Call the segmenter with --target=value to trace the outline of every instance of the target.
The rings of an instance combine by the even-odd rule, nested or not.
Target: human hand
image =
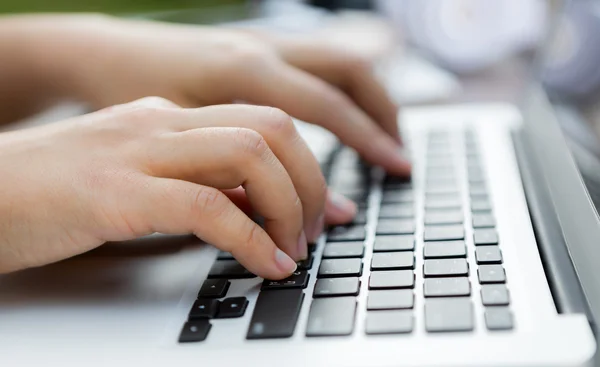
[[[284,38],[229,29],[165,24],[154,22],[128,21],[109,18],[94,19],[85,26],[79,21],[70,26],[68,20],[62,22],[62,46],[59,51],[64,55],[60,63],[66,71],[56,75],[71,75],[64,80],[72,80],[74,95],[98,108],[126,102],[149,95],[157,95],[171,100],[184,107],[196,107],[240,101],[280,108],[296,118],[325,127],[338,136],[343,143],[355,149],[367,160],[396,175],[409,175],[410,165],[401,155],[401,144],[397,123],[397,109],[373,75],[371,63],[355,54],[313,39]]]
[[[269,279],[282,279],[295,270],[295,261],[307,257],[307,239],[314,239],[322,231],[324,212],[331,223],[350,221],[356,210],[352,203],[326,199],[327,187],[317,162],[295,129],[290,117],[278,109],[244,105],[225,105],[185,110],[162,98],[147,98],[136,102],[109,108],[60,123],[8,133],[0,134],[0,171],[3,178],[0,182],[0,273],[51,263],[88,251],[108,241],[128,240],[157,232],[168,234],[193,234],[223,250],[231,252],[248,270]],[[265,218],[264,230],[252,221],[233,201],[242,186],[254,211]]]

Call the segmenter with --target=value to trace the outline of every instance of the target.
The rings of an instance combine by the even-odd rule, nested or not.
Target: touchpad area
[[[0,323],[4,332],[0,333],[0,345],[4,338],[10,338],[13,345],[16,338],[23,340],[23,345],[44,344],[48,347],[53,344],[85,337],[85,345],[99,341],[102,345],[123,343],[146,345],[161,338],[168,323],[176,313],[184,292],[201,283],[215,258],[216,249],[191,236],[179,237],[155,235],[141,240],[108,244],[87,254],[47,266],[0,276]]]

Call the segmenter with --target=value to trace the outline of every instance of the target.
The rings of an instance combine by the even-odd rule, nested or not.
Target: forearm
[[[0,123],[10,122],[28,116],[62,100],[79,99],[80,78],[91,58],[98,57],[92,52],[94,45],[93,36],[106,20],[103,16],[93,15],[77,15],[73,16],[53,15],[21,15],[0,17]]]

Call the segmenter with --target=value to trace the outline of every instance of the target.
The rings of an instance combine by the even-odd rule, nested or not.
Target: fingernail
[[[313,226],[308,227],[306,232],[309,234],[308,238],[311,242],[315,242],[319,237],[323,231],[325,214],[323,212],[314,223]]]
[[[329,199],[336,209],[356,216],[357,208],[355,203],[349,199],[342,195],[336,192],[330,191],[329,194]]]
[[[290,274],[296,271],[297,267],[297,266],[296,262],[280,249],[276,250],[275,258],[278,268],[283,272],[287,274]]]
[[[299,237],[297,245],[297,249],[298,255],[300,258],[297,260],[303,260],[307,258],[308,254],[307,238],[305,233],[306,232],[302,231]]]

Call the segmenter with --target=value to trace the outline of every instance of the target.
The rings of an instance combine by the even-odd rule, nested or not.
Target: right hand
[[[185,110],[165,100],[153,98],[110,108],[61,123],[0,135],[0,273],[48,264],[88,251],[108,241],[123,241],[155,233],[176,234],[193,234],[225,251],[229,251],[251,272],[268,279],[282,279],[295,270],[295,261],[307,257],[307,240],[314,240],[322,231],[325,212],[330,222],[350,221],[356,210],[352,203],[328,200],[327,186],[313,155],[295,129],[290,117],[278,109],[243,105],[226,105]],[[242,186],[253,209],[266,219],[264,230],[252,221],[224,192]]]

